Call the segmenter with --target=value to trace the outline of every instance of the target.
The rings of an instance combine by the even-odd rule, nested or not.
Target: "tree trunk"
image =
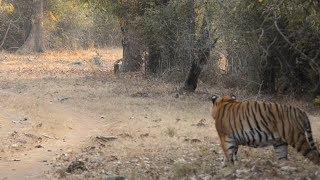
[[[142,57],[142,48],[139,35],[131,23],[130,19],[128,17],[124,17],[122,18],[121,29],[123,37],[122,43],[123,49],[123,71],[125,72],[136,71],[140,70],[141,67],[143,62]]]
[[[273,94],[276,92],[276,74],[275,69],[276,65],[276,61],[274,57],[266,57],[268,58],[267,63],[262,69],[265,71],[263,73],[262,71],[262,76],[261,78],[263,82],[262,85],[262,90],[267,92]]]
[[[204,66],[207,62],[210,56],[211,48],[208,47],[208,48],[200,50],[197,52],[197,56],[198,56],[192,63],[190,70],[188,74],[187,81],[186,79],[185,84],[184,88],[186,91],[193,92],[196,90],[198,82],[198,80]]]
[[[195,4],[195,0],[188,0],[187,3],[187,12],[186,10],[188,23],[189,24],[187,28],[188,28],[188,46],[189,46],[187,50],[191,53],[189,53],[188,61],[192,63],[195,57],[195,52],[196,34],[196,21]]]
[[[320,80],[316,85],[313,91],[313,96],[316,97],[320,95]]]
[[[43,37],[43,4],[44,4],[43,0],[34,0],[33,3],[34,9],[34,13],[31,19],[31,29],[29,34],[28,37],[24,43],[20,48],[20,49],[17,51],[21,53],[36,52],[44,52]]]
[[[186,91],[193,92],[197,89],[198,80],[204,65],[206,64],[211,52],[211,50],[215,42],[214,43],[210,42],[209,29],[206,17],[206,13],[204,13],[203,21],[199,38],[197,42],[197,47],[199,47],[196,51],[194,47],[193,53],[194,52],[195,52],[192,56],[192,64],[185,82],[184,88]],[[193,5],[193,13],[191,14],[194,14],[194,1],[190,0]],[[195,15],[193,15],[194,21],[195,19]],[[194,30],[195,32],[195,27]]]
[[[193,92],[196,90],[198,82],[198,79],[202,70],[202,67],[195,61],[193,62],[188,75],[187,79],[185,83],[185,87],[184,88],[186,91]]]
[[[315,87],[311,90],[313,91],[311,91],[313,96],[315,97],[320,96],[320,69],[318,69],[317,78],[315,81],[317,81],[313,84],[315,84]]]

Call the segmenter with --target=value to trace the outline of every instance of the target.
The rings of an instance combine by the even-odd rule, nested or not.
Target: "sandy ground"
[[[211,93],[227,95],[228,91],[220,88],[200,87],[200,91],[194,94],[177,94],[178,85],[167,84],[158,80],[147,80],[140,74],[128,74],[117,77],[113,76],[111,72],[113,62],[121,57],[121,49],[100,50],[98,55],[95,50],[72,52],[54,52],[41,55],[12,55],[4,53],[0,55],[0,179],[105,179],[115,176],[124,176],[130,179],[218,179],[222,178],[231,179],[265,179],[320,178],[320,168],[307,161],[290,149],[290,161],[283,164],[276,160],[272,148],[256,149],[244,147],[240,149],[239,158],[235,166],[222,168],[223,156],[210,113],[211,102],[207,100]],[[320,139],[320,119],[314,111],[310,115],[316,139]]]

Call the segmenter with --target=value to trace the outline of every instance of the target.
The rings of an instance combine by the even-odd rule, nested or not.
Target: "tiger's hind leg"
[[[227,166],[229,164],[234,164],[234,156],[237,152],[238,148],[238,144],[237,146],[235,139],[228,136],[220,136],[221,146],[224,152],[225,156],[225,157],[224,161],[223,166]]]
[[[233,158],[234,161],[238,161],[238,154],[237,156],[238,152],[238,148],[240,147],[236,146],[234,151]]]
[[[288,144],[285,142],[281,140],[277,140],[273,145],[274,148],[278,158],[278,160],[287,160],[288,158]]]

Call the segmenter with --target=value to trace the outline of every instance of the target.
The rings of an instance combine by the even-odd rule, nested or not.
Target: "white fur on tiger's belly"
[[[274,135],[274,140],[270,134],[267,134],[260,131],[258,132],[262,135],[261,136],[260,138],[259,135],[256,130],[252,130],[254,131],[249,131],[239,132],[233,136],[236,140],[236,142],[238,145],[242,145],[252,147],[256,147],[254,148],[261,147],[265,147],[273,145],[276,141],[280,139],[278,135]]]

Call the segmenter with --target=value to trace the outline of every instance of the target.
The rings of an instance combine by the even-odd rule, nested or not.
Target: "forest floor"
[[[0,53],[0,180],[9,179],[114,179],[117,175],[126,177],[130,179],[222,179],[282,179],[303,178],[320,179],[320,168],[307,161],[300,155],[290,149],[290,160],[284,164],[277,161],[272,148],[257,149],[241,147],[239,151],[239,158],[235,165],[226,167],[222,166],[223,155],[211,115],[211,102],[207,99],[212,94],[227,94],[233,91],[217,87],[207,87],[201,83],[199,90],[193,94],[177,94],[180,85],[169,84],[155,79],[146,79],[140,74],[128,74],[115,77],[112,73],[112,65],[114,61],[121,58],[121,49],[100,50],[99,56],[94,50],[71,52],[49,52],[42,55],[16,55]],[[320,120],[318,111],[308,111],[314,131],[315,139],[320,140]],[[304,102],[298,102],[291,99],[289,103],[295,104],[304,109],[308,109]]]

